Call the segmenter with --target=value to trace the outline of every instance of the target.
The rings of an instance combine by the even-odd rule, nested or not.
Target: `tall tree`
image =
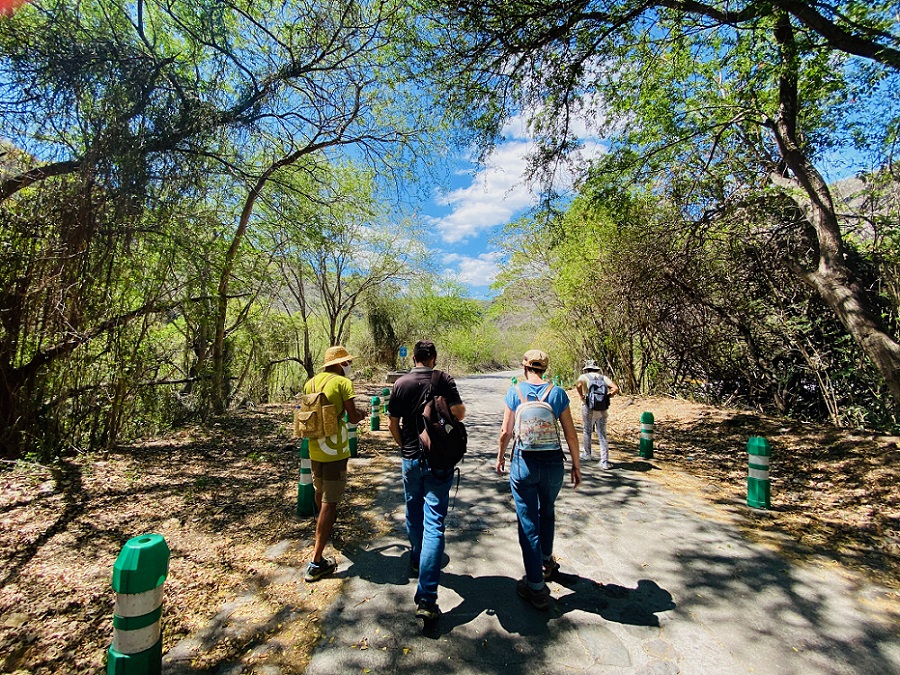
[[[525,112],[542,146],[533,159],[533,171],[546,175],[579,145],[574,126],[579,116],[592,122],[622,160],[614,168],[626,184],[637,176],[655,175],[659,191],[700,227],[706,219],[744,205],[764,203],[780,220],[776,227],[794,230],[796,245],[781,256],[799,280],[820,295],[878,369],[896,402],[900,404],[900,343],[880,318],[874,300],[847,256],[838,211],[820,165],[841,153],[877,152],[896,145],[899,119],[896,91],[900,90],[900,36],[893,2],[806,2],[799,0],[728,2],[597,0],[517,2],[429,2],[441,16],[449,38],[439,45],[435,68],[446,68],[440,79],[461,90],[459,114],[492,140],[510,115]]]
[[[289,301],[285,303],[289,311],[300,313],[303,329],[299,358],[309,377],[315,373],[318,352],[330,345],[345,343],[350,336],[350,327],[365,298],[382,287],[402,282],[417,274],[423,264],[425,251],[415,235],[416,225],[409,220],[395,221],[384,200],[379,199],[374,175],[361,167],[349,164],[332,166],[331,170],[311,180],[295,174],[280,181],[277,193],[266,208],[266,230],[271,232],[279,252],[277,260]]]
[[[89,388],[85,382],[64,387],[55,374],[72,372],[62,363],[91,363],[106,347],[99,341],[150,315],[167,322],[166,313],[194,300],[209,304],[212,316],[197,323],[209,329],[211,346],[197,350],[214,365],[200,374],[213,380],[214,405],[224,408],[229,299],[245,290],[231,287],[254,222],[254,206],[275,172],[304,158],[309,171],[344,153],[378,168],[386,180],[412,161],[418,139],[435,127],[412,91],[392,77],[394,43],[411,30],[403,2],[231,0],[193,2],[145,0],[91,0],[74,4],[65,0],[37,0],[0,22],[0,130],[18,154],[16,162],[3,161],[0,183],[0,451],[13,456],[44,431],[45,401],[65,401]],[[194,276],[189,263],[191,228],[212,225],[222,256]],[[118,380],[129,364],[105,361],[113,371],[83,369],[100,389]],[[219,202],[218,219],[185,218],[188,204]],[[199,297],[188,292],[190,286],[205,288]],[[228,232],[219,226],[235,213]]]

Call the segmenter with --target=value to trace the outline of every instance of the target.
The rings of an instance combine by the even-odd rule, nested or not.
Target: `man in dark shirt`
[[[406,507],[406,528],[411,547],[411,571],[419,578],[415,597],[416,617],[429,621],[436,619],[440,613],[437,603],[437,594],[444,543],[445,522],[454,470],[433,470],[425,464],[420,454],[417,419],[429,394],[444,396],[454,416],[461,421],[464,417],[465,409],[453,378],[445,372],[434,370],[437,354],[434,343],[429,340],[421,340],[415,344],[413,355],[415,367],[395,382],[389,404],[389,428],[394,441],[400,446]]]

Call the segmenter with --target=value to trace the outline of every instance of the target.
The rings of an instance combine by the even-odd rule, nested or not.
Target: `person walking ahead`
[[[465,417],[465,408],[453,379],[449,374],[435,369],[437,353],[434,343],[429,340],[421,340],[414,346],[413,355],[415,367],[395,382],[388,407],[390,433],[400,448],[402,459],[402,472],[406,506],[406,527],[411,549],[411,571],[419,578],[415,597],[416,617],[429,621],[435,620],[440,614],[437,602],[441,563],[444,547],[445,524],[454,469],[433,470],[424,461],[420,454],[418,420],[425,402],[432,394],[444,396],[453,415],[460,421]]]
[[[338,434],[332,436],[309,439],[309,448],[314,484],[315,502],[319,512],[316,526],[313,559],[309,562],[305,576],[306,582],[316,581],[333,573],[337,567],[336,558],[323,556],[325,547],[331,535],[337,516],[337,506],[345,492],[347,481],[347,466],[350,455],[348,430],[344,418],[345,411],[350,422],[355,424],[363,419],[364,414],[355,407],[353,384],[349,379],[353,357],[343,346],[337,345],[326,350],[322,372],[307,381],[304,388],[305,393],[323,392],[336,413]]]
[[[500,435],[496,472],[502,476],[505,469],[507,445],[514,439],[510,462],[510,483],[517,514],[519,539],[526,575],[517,585],[517,594],[539,610],[549,609],[549,590],[545,584],[560,567],[552,556],[555,532],[555,501],[562,486],[564,473],[564,458],[556,421],[560,421],[572,463],[569,480],[576,489],[581,482],[577,435],[571,415],[569,397],[563,389],[541,379],[549,364],[549,355],[539,350],[529,350],[524,354],[523,361],[525,380],[510,387],[505,398],[506,407]]]
[[[583,446],[581,460],[585,462],[591,460],[591,437],[596,428],[600,450],[600,468],[607,471],[610,467],[608,459],[609,445],[606,433],[609,400],[619,393],[619,388],[614,381],[601,373],[599,367],[594,360],[587,360],[583,369],[583,373],[578,379],[575,386],[582,402]],[[597,385],[602,383],[605,387],[606,393],[605,403],[591,404],[596,397]],[[592,385],[596,391],[591,395]]]

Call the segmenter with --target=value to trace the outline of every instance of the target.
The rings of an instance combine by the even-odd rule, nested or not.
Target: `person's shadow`
[[[634,589],[612,584],[600,584],[590,579],[571,574],[557,573],[553,580],[573,592],[552,600],[549,612],[533,609],[516,594],[516,579],[503,576],[486,576],[474,577],[445,573],[441,577],[441,585],[450,588],[463,598],[463,602],[441,617],[440,622],[431,629],[438,635],[447,634],[455,628],[473,620],[482,613],[496,616],[506,632],[524,635],[546,634],[548,621],[575,610],[596,614],[608,621],[629,625],[655,627],[660,625],[657,613],[674,609],[676,605],[670,593],[651,580],[640,579]]]
[[[551,600],[550,611],[538,611],[516,595],[516,578],[496,575],[472,577],[443,571],[439,584],[452,590],[463,599],[461,603],[441,616],[437,622],[426,622],[422,633],[427,637],[436,638],[472,621],[483,613],[496,616],[501,625],[509,634],[540,635],[547,633],[547,625],[550,620],[575,610],[596,614],[608,621],[629,625],[655,627],[660,625],[657,613],[674,609],[676,605],[670,593],[651,580],[641,579],[633,589],[614,584],[602,584],[577,575],[557,572],[552,580],[573,592]],[[410,576],[408,546],[397,542],[369,549],[363,546],[348,547],[342,553],[351,560],[351,566],[335,576],[342,577],[357,577],[376,584],[398,585],[415,584],[415,579]],[[449,559],[445,554],[443,568]]]

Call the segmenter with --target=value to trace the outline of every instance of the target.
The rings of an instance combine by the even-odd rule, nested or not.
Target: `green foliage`
[[[0,122],[4,134],[0,176],[0,455],[12,457],[35,446],[47,457],[163,428],[231,402],[293,392],[298,362],[307,373],[316,354],[297,352],[297,334],[313,327],[307,353],[346,336],[360,296],[393,274],[385,264],[394,252],[384,209],[372,195],[417,166],[421,140],[440,131],[440,117],[419,104],[393,55],[396,43],[414,38],[405,3],[206,1],[200,3],[97,0],[75,3],[51,0],[27,7],[0,23]],[[327,283],[309,286],[318,312],[279,322],[272,309],[289,301],[278,256],[288,249],[303,266],[300,248],[316,261],[323,251],[331,256],[317,273]],[[295,214],[304,218],[292,232],[303,236],[280,240],[276,223]],[[252,209],[260,198],[269,208],[259,218]]]

